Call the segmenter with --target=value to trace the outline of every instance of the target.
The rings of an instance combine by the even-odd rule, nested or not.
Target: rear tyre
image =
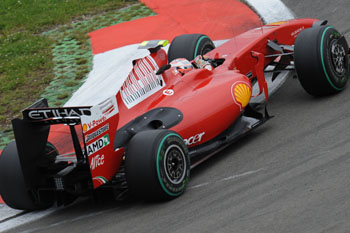
[[[199,55],[203,55],[216,48],[212,41],[208,36],[201,34],[183,34],[185,35],[181,35],[174,38],[169,48],[168,53],[168,58],[169,62],[177,58],[185,58],[190,61],[194,59],[195,57]]]
[[[295,41],[294,56],[294,60],[295,66],[299,80],[305,91],[314,96],[323,96],[333,94],[341,91],[345,88],[347,80],[349,79],[349,59],[348,54],[349,48],[345,38],[335,29],[330,26],[317,26],[305,30],[300,33]]]
[[[168,200],[178,197],[185,191],[189,179],[190,171],[190,162],[188,156],[188,150],[182,138],[174,132],[169,130],[153,130],[151,131],[144,131],[137,134],[129,142],[126,154],[126,177],[130,193],[134,196],[141,199],[157,201]]]
[[[36,210],[48,208],[52,205],[54,201],[53,196],[48,196],[46,195],[39,199],[37,193],[29,189],[26,184],[24,174],[20,163],[15,140],[6,146],[2,152],[0,159],[0,194],[5,203],[10,207],[15,209],[26,210]]]

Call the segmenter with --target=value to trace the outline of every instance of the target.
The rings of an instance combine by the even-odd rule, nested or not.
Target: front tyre
[[[173,61],[175,59],[180,58],[184,58],[190,61],[192,60],[199,55],[204,55],[214,49],[215,49],[215,46],[211,39],[207,36],[203,34],[184,34],[174,38],[170,45],[168,52],[168,58],[169,62]]]
[[[300,33],[295,41],[294,56],[294,60],[295,66],[299,80],[305,91],[314,96],[323,96],[333,94],[341,91],[344,89],[349,78],[349,59],[348,54],[349,48],[346,40],[337,30],[330,26],[318,26],[316,27],[308,28]]]
[[[130,193],[135,197],[148,200],[169,200],[178,197],[185,191],[190,175],[190,163],[188,155],[188,150],[182,138],[175,132],[168,130],[152,130],[150,131],[144,131],[137,134],[129,142],[126,154],[126,177]]]

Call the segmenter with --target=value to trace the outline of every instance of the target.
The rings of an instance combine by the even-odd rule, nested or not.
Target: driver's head
[[[183,75],[188,72],[192,70],[194,68],[190,61],[184,58],[177,58],[170,62],[171,68],[179,72]]]

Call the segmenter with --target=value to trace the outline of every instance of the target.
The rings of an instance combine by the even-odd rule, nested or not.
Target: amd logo
[[[98,139],[87,146],[87,152],[88,156],[89,156],[94,153],[95,153],[100,150],[111,143],[110,142],[109,136],[107,133],[106,135]]]
[[[47,109],[33,110],[29,110],[27,113],[27,117],[33,120],[41,120],[53,118],[60,118],[75,117],[79,117],[83,115],[91,115],[91,113],[90,108],[58,108],[54,109]]]

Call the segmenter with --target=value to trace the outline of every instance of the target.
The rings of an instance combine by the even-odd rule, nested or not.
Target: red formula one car
[[[184,192],[189,181],[190,169],[268,120],[266,106],[269,96],[281,86],[290,71],[295,69],[302,87],[311,95],[322,96],[339,92],[343,90],[349,77],[349,49],[345,38],[325,21],[320,21],[313,19],[301,19],[271,24],[254,29],[229,40],[216,48],[213,43],[207,36],[199,34],[190,34],[178,36],[172,41],[167,54],[162,48],[168,41],[150,41],[142,43],[140,48],[149,50],[150,54],[143,58],[133,61],[133,67],[120,90],[113,96],[95,106],[49,108],[46,100],[42,99],[23,111],[23,119],[12,120],[15,140],[4,149],[0,157],[0,193],[4,201],[12,208],[29,210],[47,208],[54,203],[65,204],[72,202],[78,195],[91,194],[98,188],[111,188],[115,194],[120,195],[128,191],[134,196],[146,199],[161,200],[171,199],[180,195]]]

